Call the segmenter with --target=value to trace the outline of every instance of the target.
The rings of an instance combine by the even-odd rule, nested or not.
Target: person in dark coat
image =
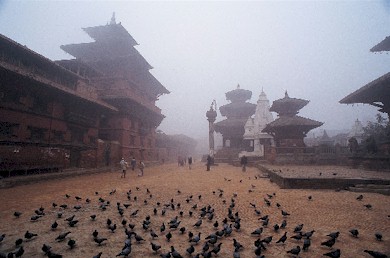
[[[246,170],[247,163],[248,161],[246,156],[244,154],[241,158],[241,161],[240,162],[242,167],[242,171],[245,172]]]
[[[206,164],[207,168],[206,171],[210,171],[210,167],[212,162],[212,159],[210,155],[207,156],[207,160]]]

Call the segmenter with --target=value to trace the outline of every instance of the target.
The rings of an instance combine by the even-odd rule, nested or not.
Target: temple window
[[[6,122],[0,122],[0,138],[3,138],[7,139],[16,137],[18,136],[14,134],[15,128],[16,130],[19,126],[19,124],[10,123]]]
[[[32,127],[34,126],[29,126],[28,129],[30,132],[30,138],[28,138],[32,141],[44,141],[45,132],[48,130],[44,128]]]

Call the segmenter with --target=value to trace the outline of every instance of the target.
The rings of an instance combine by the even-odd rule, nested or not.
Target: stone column
[[[215,153],[214,146],[214,123],[216,119],[217,115],[217,112],[214,110],[213,105],[215,105],[216,107],[215,100],[211,105],[209,110],[206,113],[207,120],[209,121],[209,154],[213,159],[214,157],[214,151]]]

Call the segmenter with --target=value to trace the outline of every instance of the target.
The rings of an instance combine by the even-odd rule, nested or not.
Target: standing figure
[[[207,160],[206,164],[207,168],[206,171],[210,171],[210,167],[212,162],[212,159],[210,155],[207,156]]]
[[[241,158],[241,161],[240,162],[242,167],[242,171],[245,172],[246,170],[247,163],[248,161],[246,156],[244,154]]]
[[[143,176],[144,175],[144,171],[143,171],[145,167],[145,165],[143,161],[142,160],[139,162],[138,169],[139,167],[139,172],[138,176]]]
[[[137,164],[135,157],[133,157],[131,161],[131,165],[132,171],[134,171]]]
[[[124,159],[123,156],[120,162],[120,164],[122,171],[122,173],[121,178],[125,178],[126,174],[126,171],[128,164]]]
[[[192,167],[192,157],[190,157],[192,156],[188,157],[188,162],[189,168],[191,171]]]

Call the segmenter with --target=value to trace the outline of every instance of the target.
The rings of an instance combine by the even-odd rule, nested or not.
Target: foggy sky
[[[342,98],[390,70],[390,55],[370,53],[369,49],[390,35],[390,5],[383,1],[236,1],[229,2],[219,1],[152,2],[124,1],[0,1],[0,33],[52,60],[74,58],[60,49],[60,45],[93,41],[81,28],[108,24],[114,11],[117,19],[139,44],[136,48],[154,68],[151,72],[171,93],[160,97],[157,105],[166,117],[159,128],[168,134],[182,133],[195,138],[208,136],[208,126],[205,114],[214,98],[219,106],[226,104],[225,93],[236,88],[239,83],[242,89],[252,90],[251,103],[256,103],[262,88],[271,102],[282,97],[287,89],[290,97],[309,99],[309,104],[301,110],[300,115],[323,122],[322,130],[341,130],[351,128],[356,119],[366,122],[373,119],[378,109],[368,105],[347,105],[338,103]],[[225,119],[218,113],[217,121]]]

